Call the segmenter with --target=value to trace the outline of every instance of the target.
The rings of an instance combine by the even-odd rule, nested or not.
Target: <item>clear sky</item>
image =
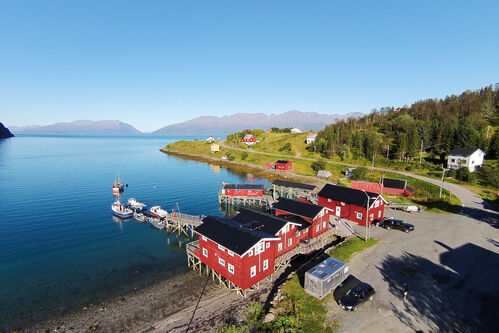
[[[499,1],[247,1],[42,1],[1,0],[0,5],[0,120],[7,125],[49,124],[60,121],[117,119],[127,122],[144,131],[151,131],[166,125],[205,115],[222,115],[244,112],[280,113],[295,109],[307,112],[331,113],[366,112],[382,106],[399,106],[423,99],[441,97],[499,82]]]

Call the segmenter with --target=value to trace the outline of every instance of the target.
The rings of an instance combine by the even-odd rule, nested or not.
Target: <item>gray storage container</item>
[[[335,258],[330,257],[306,272],[305,279],[304,288],[306,292],[315,297],[320,299],[324,297],[345,280],[348,275],[348,271],[349,269],[345,262]]]

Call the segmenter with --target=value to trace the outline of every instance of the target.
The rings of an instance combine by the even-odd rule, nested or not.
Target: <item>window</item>
[[[286,233],[289,232],[290,228],[290,224],[288,224],[290,223],[286,224],[286,229],[285,227],[286,232],[285,230]]]
[[[266,248],[269,248],[270,246],[270,242],[267,242],[266,244]]]
[[[234,256],[234,253],[231,251],[229,250],[227,251],[228,255],[233,256]]]
[[[373,220],[374,216],[374,215],[372,212],[370,215],[370,220]]]
[[[219,264],[225,267],[225,260],[219,257],[218,260]]]
[[[254,266],[252,266],[250,270],[250,276],[253,277],[256,275],[256,265]]]
[[[376,208],[380,207],[379,206],[379,202],[380,201],[376,200],[374,206]]]
[[[282,243],[279,243],[278,246],[278,251],[282,251]]]
[[[232,264],[228,263],[228,271],[232,274],[234,274],[234,266]]]
[[[356,215],[357,219],[362,219],[362,213],[357,212]]]
[[[288,241],[288,247],[291,247],[292,245],[292,238],[289,238]]]
[[[203,248],[203,256],[208,257],[208,250],[205,248]]]
[[[341,205],[344,206],[345,204],[345,202],[341,202]]]
[[[297,231],[297,236],[300,236],[301,232],[302,231]]]
[[[222,251],[223,251],[226,249],[223,247],[224,246],[218,245],[218,249]]]
[[[264,259],[263,266],[263,270],[267,270],[268,268],[268,259],[266,259],[265,261]]]
[[[205,241],[208,239],[204,236],[201,236],[201,238],[204,242]]]
[[[316,232],[320,231],[319,230],[320,225],[318,223],[316,226]]]
[[[455,159],[451,159],[451,162],[455,162]]]
[[[326,221],[323,221],[323,222],[322,226],[324,230],[326,227]]]
[[[378,218],[382,217],[381,216],[382,211],[379,211],[378,214]]]
[[[249,256],[253,256],[253,250],[252,248],[249,252]]]
[[[331,202],[331,199],[328,199],[328,202]]]
[[[260,252],[264,252],[265,248],[264,246],[264,242],[261,242],[259,245],[260,248]]]

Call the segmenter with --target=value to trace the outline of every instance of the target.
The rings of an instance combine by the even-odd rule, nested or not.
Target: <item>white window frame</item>
[[[373,220],[374,218],[374,213],[371,213],[370,216],[370,220]]]
[[[252,248],[249,252],[249,254],[248,254],[250,257],[253,256],[253,250]]]
[[[282,242],[281,242],[279,243],[278,244],[278,252],[282,251]]]
[[[270,242],[268,242],[267,241],[266,246],[267,249],[270,248]]]
[[[255,265],[251,267],[250,270],[250,276],[251,278],[255,276],[256,276],[256,265]]]
[[[292,238],[289,238],[288,241],[288,247],[291,247],[292,245]]]
[[[268,259],[266,259],[265,261],[264,259],[263,265],[263,269],[264,271],[268,269]]]
[[[358,219],[362,219],[363,218],[363,214],[359,212],[356,213],[356,218]]]
[[[264,242],[260,242],[262,243],[259,243],[260,253],[264,252],[265,250],[265,246]]]
[[[316,232],[320,231],[319,230],[320,225],[318,223],[316,226]]]
[[[205,248],[202,249],[203,255],[203,256],[208,257],[208,250]]]
[[[382,211],[380,210],[378,213],[378,218],[382,217],[381,216]]]
[[[218,262],[221,266],[225,267],[225,260],[220,257],[218,257]]]
[[[205,241],[208,239],[204,236],[201,236],[201,238],[204,242]]]
[[[229,273],[234,274],[234,266],[232,264],[228,263],[228,269]]]
[[[328,202],[331,202],[331,200],[332,199],[328,198]]]
[[[377,208],[379,207],[379,202],[377,199],[374,204],[374,207]]]
[[[324,230],[326,227],[326,221],[323,221],[322,226]]]
[[[221,246],[223,245],[218,244],[218,249],[222,251],[225,251],[225,247]]]
[[[234,256],[234,252],[230,251],[232,250],[227,250],[228,255],[229,255],[233,257]]]
[[[297,232],[297,236],[300,236],[301,233],[302,232],[298,230]]]

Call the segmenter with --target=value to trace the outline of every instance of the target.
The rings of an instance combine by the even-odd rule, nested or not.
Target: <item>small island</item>
[[[7,128],[0,122],[0,139],[10,138],[15,136],[10,132],[11,131]]]

